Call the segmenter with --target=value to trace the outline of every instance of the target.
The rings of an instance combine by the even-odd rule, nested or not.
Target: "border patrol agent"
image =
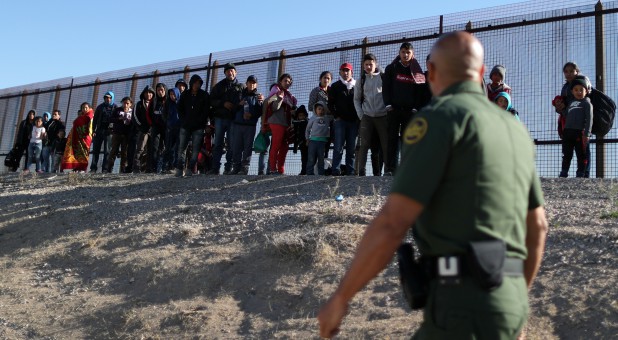
[[[514,339],[520,334],[528,314],[527,292],[540,266],[547,229],[542,193],[534,162],[534,146],[525,128],[508,114],[487,100],[480,86],[484,72],[482,44],[467,32],[454,32],[442,36],[433,47],[429,65],[430,85],[435,99],[408,124],[403,137],[403,154],[400,168],[395,177],[391,193],[381,211],[366,230],[350,267],[336,291],[322,308],[318,316],[321,336],[329,338],[337,334],[351,298],[387,265],[409,229],[414,224],[413,234],[422,256],[420,262],[426,273],[427,302],[424,311],[424,320],[413,339]]]

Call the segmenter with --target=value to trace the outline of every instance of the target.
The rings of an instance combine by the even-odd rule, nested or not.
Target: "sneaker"
[[[236,174],[231,172],[233,171],[229,169],[224,169],[223,175],[227,175]]]
[[[177,169],[175,175],[175,177],[184,177],[184,171],[181,169]]]
[[[386,172],[382,175],[385,176],[393,176],[393,172],[387,171],[389,172]]]
[[[258,171],[258,174],[256,175],[260,176],[264,175],[264,171],[262,170],[263,171]]]
[[[217,169],[212,169],[207,172],[206,171],[206,175],[219,175],[219,170]]]
[[[29,173],[31,171],[29,169],[25,169],[21,172],[25,173]]]
[[[37,170],[36,172],[37,174],[41,174],[45,172],[42,170]]]

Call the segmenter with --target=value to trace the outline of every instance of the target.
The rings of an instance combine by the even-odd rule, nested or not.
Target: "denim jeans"
[[[204,129],[188,130],[181,128],[179,134],[178,155],[178,159],[176,165],[176,169],[184,169],[186,153],[186,150],[190,137],[192,141],[192,152],[190,161],[188,169],[192,170],[197,163],[198,155],[200,151],[202,145],[204,141]]]
[[[325,171],[324,166],[324,150],[326,143],[325,141],[320,141],[310,140],[308,143],[308,158],[306,171],[306,175],[315,175],[314,168],[317,162],[318,175],[324,175]]]
[[[168,127],[166,131],[165,144],[165,149],[163,167],[164,170],[169,170],[175,167],[178,157],[178,147],[180,126],[174,127]]]
[[[243,167],[248,169],[253,151],[253,143],[256,133],[256,125],[248,125],[234,124],[233,131],[234,129],[232,144],[233,167],[234,171],[239,171]]]
[[[215,118],[215,142],[213,150],[213,170],[219,171],[221,163],[221,159],[223,154],[223,147],[225,142],[225,138],[227,135],[228,147],[226,153],[226,162],[224,166],[224,170],[231,170],[233,153],[231,147],[231,143],[233,139],[233,120]]]
[[[49,146],[43,146],[42,149],[41,153],[42,165],[43,171],[49,173],[54,167],[54,162],[53,151],[52,146],[47,145]]]
[[[344,146],[345,144],[345,151],[346,155],[345,160],[346,174],[350,175],[354,175],[354,164],[356,141],[358,135],[359,125],[359,121],[352,121],[352,122],[339,119],[334,121],[334,145],[332,169],[334,174],[338,175],[343,154]]]
[[[31,159],[27,160],[27,164],[26,169],[28,169],[30,164],[33,163],[37,164],[36,165],[36,171],[42,170],[41,169],[41,157],[42,143],[32,143],[32,141],[29,145],[29,152],[30,158]]]
[[[159,127],[152,125],[150,131],[150,138],[149,142],[151,147],[147,149],[150,154],[149,158],[151,162],[149,166],[151,167],[150,171],[154,173],[158,173],[160,171],[159,166],[159,159],[160,161],[159,152],[159,147],[162,138],[165,142],[165,132],[166,128]]]
[[[107,163],[107,159],[111,146],[111,142],[112,136],[110,132],[106,129],[99,129],[96,133],[92,143],[92,160],[90,168],[90,172],[96,172],[98,168],[98,163],[101,150],[101,146],[103,146],[103,153],[102,168],[106,168],[105,167]]]

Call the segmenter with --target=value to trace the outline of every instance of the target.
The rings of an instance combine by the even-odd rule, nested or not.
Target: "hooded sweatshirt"
[[[398,55],[393,62],[386,67],[383,79],[383,95],[384,103],[387,107],[390,106],[394,109],[411,112],[414,109],[419,110],[421,105],[424,88],[426,80],[421,68],[416,59],[412,58],[408,66],[404,66]]]
[[[382,94],[382,74],[378,69],[376,72],[372,74],[365,74],[361,79],[361,85],[357,86],[354,96],[354,103],[359,119],[362,119],[363,115],[366,115],[370,117],[384,117],[387,113]]]
[[[162,83],[158,83],[155,88],[155,93],[157,88],[161,87],[164,89],[164,93],[163,97],[159,97],[159,95],[155,94],[152,106],[152,110],[149,111],[150,115],[150,119],[152,126],[156,126],[160,129],[166,129],[167,114],[166,107],[166,103],[168,99],[167,94],[167,89],[166,85]]]
[[[34,125],[34,121],[30,121],[28,118],[30,112],[33,112],[35,117],[36,117],[36,111],[31,109],[25,119],[21,122],[18,129],[17,138],[16,144],[18,144],[22,146],[27,146],[29,143],[31,132]]]
[[[168,90],[168,99],[166,103],[167,107],[166,109],[167,113],[167,128],[174,128],[179,127],[180,122],[177,109],[177,104],[180,98],[181,94],[178,88],[174,87],[173,89]],[[172,101],[169,95],[172,90],[175,95],[176,101]]]
[[[135,107],[132,122],[134,127],[139,131],[143,133],[147,133],[149,131],[151,124],[149,117],[152,109],[154,98],[156,95],[154,89],[150,86],[146,86],[143,90],[140,95],[140,100]],[[153,99],[149,102],[146,101],[146,95],[147,91],[153,93]]]
[[[194,73],[189,82],[189,88],[183,92],[178,102],[177,109],[181,124],[181,127],[187,130],[192,131],[199,129],[204,129],[208,121],[210,105],[210,97],[208,93],[200,88],[196,93],[192,92],[193,83],[198,82],[202,87],[203,83],[202,77]]]
[[[111,101],[109,105],[104,102],[97,106],[94,114],[93,125],[93,130],[96,134],[99,131],[104,131],[108,129],[111,122],[111,117],[113,112],[117,107],[114,101],[114,93],[111,91],[109,91],[104,94],[104,96],[111,96]]]
[[[330,137],[330,127],[333,117],[329,115],[324,115],[320,116],[314,115],[309,121],[307,125],[305,133],[305,137],[307,140],[322,141],[327,141]],[[313,112],[315,112],[315,106],[320,105],[325,108],[326,103],[319,101],[314,105]]]

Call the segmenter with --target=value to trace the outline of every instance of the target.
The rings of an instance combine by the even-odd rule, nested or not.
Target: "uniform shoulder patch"
[[[428,128],[428,124],[426,119],[422,117],[416,117],[409,123],[404,133],[403,141],[407,144],[414,144],[420,141],[424,137],[426,133]]]

